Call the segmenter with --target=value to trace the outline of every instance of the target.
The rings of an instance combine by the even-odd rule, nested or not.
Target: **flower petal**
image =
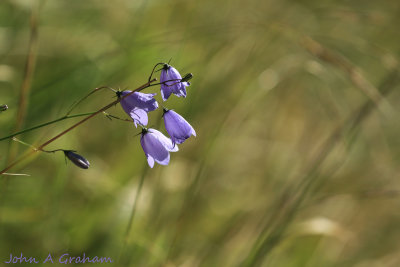
[[[137,123],[142,124],[140,125],[146,126],[148,123],[148,117],[147,112],[141,109],[133,109],[129,114],[133,121],[134,121],[135,127],[137,127]]]
[[[149,129],[149,133],[150,131],[152,135],[160,141],[167,150],[171,152],[175,152],[179,150],[178,146],[174,145],[171,139],[167,137],[159,131],[154,129]]]
[[[152,111],[158,108],[158,104],[154,97],[157,94],[147,94],[139,92],[134,92],[134,93],[128,96],[121,100],[121,105],[123,108],[125,112],[129,114],[132,109],[137,108],[145,110],[147,112]],[[132,92],[133,91],[126,90],[128,91],[123,91],[121,94],[122,97]]]
[[[147,154],[146,157],[147,157],[147,161],[150,167],[153,168],[154,166],[154,164],[155,162],[153,157]]]
[[[169,86],[167,86],[163,84],[161,86],[161,94],[163,101],[165,101],[169,98],[173,91],[171,87]]]
[[[182,78],[180,74],[174,67],[170,66],[168,70],[167,71],[170,79],[174,79],[181,80]]]
[[[146,155],[148,162],[149,166],[152,167],[152,163],[154,166],[154,161],[162,165],[166,165],[169,163],[170,157],[169,151],[167,149],[164,145],[164,144],[160,142],[158,138],[149,130],[146,134],[142,134],[141,143],[143,149]]]

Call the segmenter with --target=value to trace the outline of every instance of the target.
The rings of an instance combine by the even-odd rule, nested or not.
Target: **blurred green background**
[[[62,153],[39,153],[8,171],[31,176],[0,176],[0,266],[6,266],[11,253],[44,260],[50,252],[56,261],[60,255],[110,257],[115,261],[111,266],[386,266],[400,266],[400,207],[399,76],[398,72],[400,9],[400,1],[289,0],[205,1],[105,0],[66,1],[0,0],[0,104],[7,104],[10,109],[0,114],[0,138],[22,129],[56,119],[64,115],[72,103],[99,86],[134,89],[146,82],[154,63],[170,61],[182,74],[190,72],[195,74],[186,99],[173,96],[164,104],[183,115],[195,128],[198,137],[188,139],[172,157],[170,164],[149,169],[133,124],[98,116],[72,131],[46,148],[75,149],[90,161],[91,168],[83,170],[64,160]],[[38,146],[79,119],[70,119],[18,136],[25,142]],[[0,142],[0,169],[30,148],[7,139]],[[93,95],[72,113],[91,112],[114,100],[112,92],[104,91]],[[149,125],[164,130],[159,110],[150,113]],[[108,110],[111,114],[127,118],[119,105]],[[144,92],[156,92],[160,102],[159,87],[151,87]],[[27,99],[26,105],[20,103],[21,93]]]

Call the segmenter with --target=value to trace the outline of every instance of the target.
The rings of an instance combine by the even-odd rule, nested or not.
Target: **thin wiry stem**
[[[22,144],[29,147],[35,151],[40,151],[36,147],[23,141],[18,139],[14,137],[13,136],[12,140]],[[50,153],[54,153],[60,151],[68,151],[64,149],[47,150],[42,149],[40,150],[41,152]],[[75,152],[74,150],[73,152]]]
[[[30,21],[30,37],[28,45],[28,53],[26,58],[25,65],[23,80],[20,88],[19,101],[16,118],[16,122],[15,126],[14,131],[19,131],[24,123],[27,111],[30,91],[36,62],[37,51],[38,45],[38,18],[39,6],[32,8],[31,12]],[[8,162],[12,161],[15,157],[18,151],[16,147],[11,144],[9,149],[8,156]]]
[[[150,85],[151,86],[155,86],[163,84],[163,85],[170,86],[174,85],[182,81],[182,79],[173,79],[169,80],[162,82]],[[166,84],[168,82],[177,82],[174,84],[170,85]]]
[[[127,97],[134,93],[142,90],[148,87],[152,83],[157,80],[155,77],[154,79],[144,84],[131,92],[120,98],[118,98],[114,101],[95,112],[91,114],[87,117],[81,120],[73,125],[42,144],[36,148],[39,150],[41,150],[48,145],[78,126],[82,124],[88,120],[117,104],[122,100]],[[4,169],[0,171],[0,175],[7,171],[19,163],[33,154],[38,151],[33,150],[28,152],[15,161],[13,162]]]
[[[64,116],[54,120],[41,124],[35,126],[19,131],[7,136],[0,138],[0,141],[6,140],[24,133],[37,129],[41,128],[45,126],[50,125],[63,120],[77,117],[86,116],[87,116],[92,114],[96,112],[91,112],[87,113],[83,113],[71,115]]]
[[[162,65],[166,63],[156,63],[158,64],[154,64],[156,65],[154,66],[150,75],[148,81],[150,81],[155,70],[155,69],[158,65]]]
[[[140,195],[141,194],[144,181],[149,170],[149,168],[147,164],[147,161],[145,161],[143,167],[138,187],[136,193],[135,199],[133,204],[130,216],[125,233],[124,237],[123,238],[122,246],[119,252],[118,260],[119,266],[124,266],[122,262],[122,257],[126,248],[128,244],[131,231],[135,215],[137,210],[138,202]],[[158,122],[157,120],[156,125],[159,125],[161,122],[161,117],[158,117]],[[141,133],[137,134],[140,135]]]
[[[133,222],[137,209],[138,202],[141,192],[144,182],[148,168],[147,166],[147,162],[144,163],[144,168],[141,175],[139,182],[138,189],[137,187],[136,193],[131,212],[127,226],[124,236],[122,247],[119,254],[118,260],[120,263],[121,257],[122,257],[129,240],[130,233],[132,228]]]
[[[12,140],[16,142],[20,143],[33,149],[36,150],[36,148],[32,145],[22,141],[23,140],[20,140],[15,137],[13,137]]]
[[[19,101],[17,113],[17,117],[15,126],[14,131],[19,131],[21,128],[25,120],[28,105],[29,93],[30,93],[33,76],[36,62],[37,51],[38,45],[38,15],[41,4],[40,2],[37,6],[33,7],[31,11],[30,22],[30,38],[28,46],[28,54],[25,62],[25,66],[24,75],[20,90]],[[17,148],[14,144],[10,144],[8,152],[8,159],[6,160],[6,164],[12,161],[15,157],[17,153]],[[8,178],[9,177],[5,176],[2,182],[1,186],[1,190],[0,203],[3,203],[3,197],[8,185]],[[0,220],[2,216],[0,212]]]
[[[103,113],[108,119],[113,120],[111,119],[116,119],[122,121],[128,122],[132,122],[132,120],[130,119],[124,119],[114,115],[110,114],[106,112],[103,112]]]
[[[44,127],[48,125],[54,124],[54,123],[68,119],[84,116],[86,116],[96,113],[94,112],[90,112],[86,113],[82,113],[70,115],[67,115],[51,121],[41,124],[25,129],[20,131],[1,138],[0,137],[0,141],[6,140],[24,133]],[[131,122],[131,120],[127,119],[123,119],[112,115],[105,112],[102,113],[104,113],[106,117],[110,117],[115,119],[119,119],[119,120]]]
[[[94,90],[88,93],[88,94],[78,101],[74,103],[73,104],[69,110],[66,114],[67,117],[73,110],[75,108],[82,102],[85,100],[94,93],[100,91],[102,89],[108,89],[114,91],[112,92],[116,92],[117,91],[112,88],[107,86],[104,86],[96,88]]]
[[[21,85],[19,101],[16,125],[15,128],[17,132],[20,129],[25,119],[28,102],[28,97],[31,87],[31,83],[34,71],[36,59],[37,50],[38,22],[37,14],[38,10],[33,8],[30,20],[30,38],[28,50],[28,54],[25,65],[25,69],[23,81]]]
[[[14,176],[31,176],[29,174],[25,174],[13,173],[3,173],[3,175]]]

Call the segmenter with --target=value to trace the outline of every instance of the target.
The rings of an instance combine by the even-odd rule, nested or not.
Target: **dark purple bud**
[[[9,107],[5,104],[1,105],[0,106],[0,112],[6,111],[8,108]]]
[[[77,166],[83,169],[88,169],[90,165],[90,163],[85,158],[78,154],[74,153],[74,151],[68,150],[63,150],[64,153],[67,158],[73,163]]]

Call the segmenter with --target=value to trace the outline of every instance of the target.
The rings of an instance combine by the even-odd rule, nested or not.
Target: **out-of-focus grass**
[[[181,144],[179,153],[172,153],[170,165],[149,170],[133,125],[99,116],[74,130],[48,147],[74,149],[90,160],[91,166],[87,172],[65,163],[62,154],[40,154],[15,168],[12,172],[27,173],[30,177],[8,177],[6,187],[2,181],[0,212],[0,258],[3,263],[13,253],[44,259],[50,253],[58,256],[64,253],[119,258],[121,266],[399,266],[399,171],[400,155],[398,114],[399,110],[398,76],[399,38],[396,29],[400,4],[396,1],[274,1],[102,1],[98,0],[76,1],[42,1],[38,14],[38,45],[36,66],[29,95],[28,111],[23,127],[29,127],[63,116],[72,103],[96,87],[104,85],[132,89],[146,82],[153,64],[168,61],[183,73],[192,72],[194,76],[186,99],[172,97],[165,105],[183,115],[196,128],[197,136]],[[0,104],[6,103],[10,109],[0,114],[0,137],[10,134],[15,127],[21,84],[23,80],[30,33],[29,18],[38,1],[8,0],[0,2]],[[74,123],[69,120],[20,136],[22,140],[34,144],[42,142]],[[93,111],[114,99],[111,93],[105,91],[93,96],[78,108],[76,112]],[[0,162],[2,167],[6,165],[10,143],[3,140],[0,144]],[[385,100],[371,98],[364,86],[380,89]],[[151,113],[149,125],[163,127],[158,111]],[[109,110],[113,115],[126,116],[118,106]],[[128,237],[126,233],[134,205],[135,213]],[[136,199],[142,173],[145,173],[143,185]],[[352,69],[341,66],[339,62],[346,62]],[[159,93],[158,87],[146,91]]]

